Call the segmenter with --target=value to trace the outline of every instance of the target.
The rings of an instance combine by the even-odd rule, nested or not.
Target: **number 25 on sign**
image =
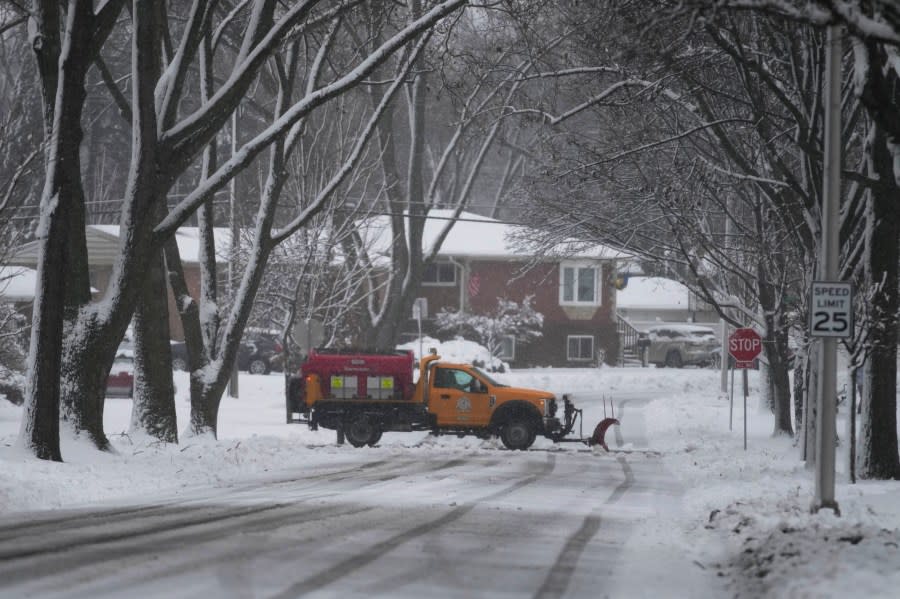
[[[853,292],[851,283],[839,282],[827,282],[817,281],[812,284],[811,292],[809,329],[811,337],[837,337],[844,338],[852,336],[853,328]]]

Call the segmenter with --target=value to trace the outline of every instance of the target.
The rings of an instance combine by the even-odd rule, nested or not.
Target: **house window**
[[[515,358],[515,336],[511,335],[507,335],[500,339],[497,347],[495,351],[495,355],[499,359],[507,361],[513,361]]]
[[[451,286],[456,284],[456,268],[452,263],[446,262],[434,262],[425,266],[423,277],[423,284],[435,286]]]
[[[567,337],[567,358],[571,361],[592,361],[594,354],[594,336],[573,335]]]
[[[599,283],[599,268],[595,266],[562,263],[560,267],[560,304],[565,305],[600,305]]]

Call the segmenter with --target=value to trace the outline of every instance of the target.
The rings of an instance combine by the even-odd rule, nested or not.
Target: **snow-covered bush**
[[[543,315],[532,307],[533,296],[527,296],[520,304],[515,301],[499,298],[495,309],[490,314],[474,314],[461,311],[451,311],[443,310],[436,315],[436,323],[439,329],[475,339],[485,346],[492,357],[500,352],[502,341],[512,335],[518,343],[526,343],[542,335],[540,329],[543,323]]]

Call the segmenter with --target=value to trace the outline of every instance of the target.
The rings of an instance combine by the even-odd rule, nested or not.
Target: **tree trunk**
[[[414,297],[420,286],[423,267],[423,255],[422,242],[425,220],[429,207],[425,202],[424,172],[426,79],[424,70],[418,70],[409,87],[409,155],[404,198],[400,198],[398,193],[389,193],[392,225],[394,236],[392,257],[394,278],[388,290],[382,315],[375,324],[375,330],[370,333],[370,342],[376,349],[385,350],[393,349],[396,345],[404,323],[411,311]],[[387,151],[382,154],[382,162],[387,181],[397,180],[395,144],[392,140],[398,131],[391,120],[388,131],[384,131],[379,123],[379,132],[386,141]],[[410,22],[421,16],[422,9],[420,0],[410,0]],[[404,211],[410,215],[409,220],[404,217]],[[423,64],[420,58],[416,64]]]
[[[804,424],[804,402],[805,394],[804,389],[806,385],[806,370],[804,361],[798,354],[794,361],[794,368],[793,395],[794,401],[793,405],[794,415],[794,422],[796,429],[795,444],[806,442],[803,438]]]
[[[201,326],[199,304],[190,296],[186,283],[177,244],[173,238],[166,243],[166,264],[169,282],[173,291],[185,337],[185,345],[187,352],[187,369],[190,377],[189,390],[191,403],[190,434],[202,435],[208,433],[215,436],[218,404],[209,400],[207,393],[211,392],[199,376],[199,371],[211,361],[211,353],[216,347],[216,339],[205,339]]]
[[[211,381],[205,379],[196,372],[191,372],[190,392],[191,396],[191,434],[201,436],[206,435],[217,436],[217,420],[220,403],[233,367],[236,361],[241,338],[252,309],[253,300],[259,288],[264,268],[272,249],[264,240],[251,255],[230,317],[222,338],[218,344],[218,355],[215,363],[207,364],[205,369],[211,377]],[[271,220],[274,215],[274,203],[271,204],[267,217],[261,217],[264,222],[259,227],[271,227]],[[195,314],[190,317],[197,320],[190,327],[200,330],[199,315]],[[275,184],[279,188],[275,195],[277,199],[283,180]]]
[[[771,282],[766,263],[761,257],[757,262],[757,281],[760,306],[766,325],[766,342],[763,346],[769,365],[769,384],[774,393],[771,407],[775,416],[773,435],[793,435],[790,407],[790,387],[786,357],[788,352],[787,337],[788,326],[784,314],[784,303],[779,296],[779,291]],[[766,238],[763,220],[758,205],[755,210],[755,216],[760,239]]]
[[[131,430],[143,432],[161,441],[172,443],[177,442],[177,424],[174,397],[168,306],[168,297],[163,256],[161,252],[153,259],[147,274],[144,290],[137,304],[133,319],[135,338],[135,389],[131,420]]]
[[[191,376],[190,387],[191,409],[190,434],[194,436],[209,436],[217,439],[217,420],[220,403],[227,385],[227,375],[220,384],[218,381],[212,385],[203,383],[198,377]]]
[[[92,32],[93,13],[91,0],[73,0],[69,5],[65,32],[66,44],[59,44],[59,12],[51,3],[35,2],[32,25],[34,31],[32,39],[42,78],[45,124],[48,141],[47,165],[41,207],[41,219],[38,234],[41,244],[38,266],[38,286],[36,290],[25,402],[26,407],[21,434],[21,442],[39,458],[60,461],[59,430],[60,380],[65,375],[62,354],[64,326],[70,295],[67,283],[74,279],[75,268],[80,262],[72,252],[70,234],[72,227],[83,227],[83,222],[72,222],[83,210],[80,164],[81,120],[85,97],[85,77],[91,58],[87,48]],[[58,55],[58,72],[53,69]]]
[[[132,157],[121,222],[120,257],[115,264],[104,301],[81,310],[71,332],[67,331],[67,342],[62,367],[62,402],[76,432],[85,431],[99,449],[108,449],[109,443],[103,430],[103,404],[108,373],[115,357],[116,350],[130,321],[143,282],[145,262],[151,246],[155,212],[153,202],[156,196],[158,172],[154,91],[158,77],[157,24],[153,20],[153,11],[137,2],[132,13],[134,25],[132,44],[133,109],[132,114]],[[86,64],[91,64],[90,56],[85,56]],[[89,9],[92,2],[85,0]]]
[[[768,362],[768,374],[772,396],[772,409],[775,416],[773,435],[793,435],[793,429],[791,419],[791,389],[788,371],[789,367],[785,356],[787,348],[786,333],[782,331],[773,334],[764,345],[764,349]]]
[[[889,140],[877,124],[872,126],[876,128],[870,139],[871,164],[881,183],[871,191],[871,197],[869,249],[866,254],[866,279],[870,287],[878,287],[871,300],[870,341],[871,347],[863,385],[860,445],[857,457],[858,475],[864,479],[900,479],[900,458],[898,448],[896,387],[897,381],[898,312],[900,305],[898,298],[898,262],[900,258],[900,213],[897,206],[900,189],[893,175],[894,157],[888,148]]]
[[[820,343],[813,341],[810,345],[808,359],[806,363],[806,373],[807,385],[804,402],[805,406],[804,415],[806,448],[805,452],[807,468],[812,469],[816,462],[816,445],[817,397],[819,381],[817,366],[818,362],[818,355],[821,350]]]
[[[391,255],[392,279],[385,290],[385,295],[381,300],[381,309],[378,316],[369,320],[372,326],[365,334],[365,345],[374,348],[389,348],[399,334],[400,302],[403,295],[403,282],[410,268],[410,258],[406,230],[407,224],[411,227],[416,225],[403,217],[407,206],[396,164],[396,144],[394,140],[399,127],[395,127],[393,111],[389,110],[379,122],[377,129],[377,138],[380,143],[380,158],[387,196],[389,217],[393,236]],[[372,102],[373,106],[378,102],[373,98]]]
[[[63,277],[59,276],[61,270],[65,268],[64,254],[47,240],[60,237],[61,217],[42,217],[48,222],[38,267],[38,289],[35,296],[29,356],[29,371],[24,402],[25,409],[19,441],[39,459],[62,461],[59,438],[59,378],[61,358],[63,299]],[[51,196],[42,203],[53,201]]]

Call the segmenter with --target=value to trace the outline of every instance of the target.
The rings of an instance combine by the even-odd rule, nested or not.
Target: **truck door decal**
[[[462,412],[470,412],[472,408],[471,402],[469,398],[465,396],[461,396],[457,401],[456,407],[457,411]]]

